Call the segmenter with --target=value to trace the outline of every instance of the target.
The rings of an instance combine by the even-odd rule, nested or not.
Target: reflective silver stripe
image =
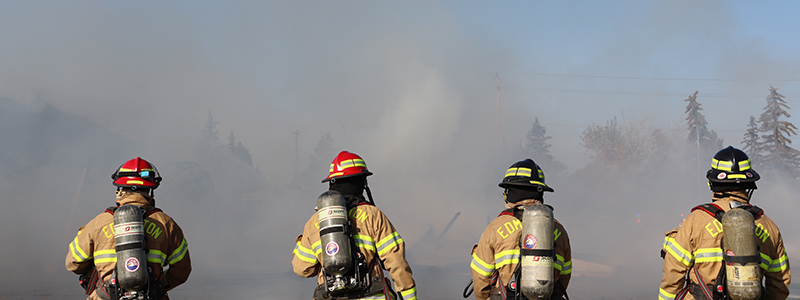
[[[188,244],[184,238],[181,244],[178,249],[175,250],[170,256],[168,261],[170,265],[174,264],[182,260],[188,250]]]
[[[556,255],[556,258],[554,262],[555,268],[556,268],[563,271],[563,266],[564,264],[563,257],[559,255]]]
[[[94,257],[95,260],[112,259],[116,260],[116,253],[108,253],[106,254],[96,254]]]
[[[486,267],[484,264],[479,261],[476,260],[474,257],[471,263],[472,268],[477,269],[484,273],[485,274],[494,272],[495,269],[493,268]]]
[[[661,300],[674,300],[676,295],[672,295],[668,293],[664,290],[663,289],[659,289],[659,294],[658,299]]]
[[[83,262],[88,260],[92,257],[87,257],[79,246],[78,243],[78,239],[77,236],[71,244],[70,242],[70,247],[72,251],[74,257],[77,258],[77,262]]]
[[[356,237],[355,235],[354,240],[357,246],[364,246],[365,249],[368,249],[375,250],[376,248],[373,241],[365,239],[359,238],[357,235]]]
[[[403,300],[416,300],[416,287],[413,287],[413,288],[403,291],[400,292],[401,296],[402,296]]]
[[[158,262],[163,266],[165,261],[167,261],[167,259],[166,255],[162,255],[159,250],[159,253],[148,252],[147,255],[147,261],[150,262]]]
[[[396,232],[393,232],[389,238],[385,238],[377,248],[379,255],[381,255],[393,247],[399,245],[403,240],[401,236]]]
[[[300,257],[308,259],[308,260],[317,261],[317,257],[314,255],[305,251],[299,250],[296,246],[296,250],[298,251],[295,251],[296,255],[300,256]]]

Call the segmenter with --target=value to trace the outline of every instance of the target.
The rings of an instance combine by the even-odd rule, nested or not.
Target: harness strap
[[[144,210],[143,214],[143,218],[145,218],[157,212],[161,212],[163,211],[159,208],[153,207],[154,206],[144,205],[146,206],[141,206],[140,209]],[[110,206],[104,211],[109,214],[113,215],[116,210],[120,206]]]
[[[521,256],[525,255],[532,256],[540,256],[555,257],[555,249],[526,249],[522,248],[519,250]]]
[[[722,208],[715,203],[709,203],[695,206],[691,211],[699,210],[703,211],[707,213],[721,222],[723,216],[725,212]],[[743,204],[739,207],[747,211],[752,215],[754,219],[758,219],[763,215],[764,211],[760,207],[753,205],[747,204]]]

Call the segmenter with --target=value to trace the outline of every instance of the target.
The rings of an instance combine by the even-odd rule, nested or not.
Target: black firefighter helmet
[[[554,192],[554,189],[546,185],[544,173],[542,170],[532,159],[529,158],[512,164],[506,172],[502,182],[498,184],[498,186],[506,189],[512,187],[531,188],[535,188],[540,191]]]
[[[719,192],[741,190],[752,190],[757,188],[756,183],[761,177],[752,167],[751,161],[747,155],[742,151],[731,146],[729,146],[716,153],[712,160],[711,169],[707,171],[707,178],[709,181],[709,186],[712,191]]]

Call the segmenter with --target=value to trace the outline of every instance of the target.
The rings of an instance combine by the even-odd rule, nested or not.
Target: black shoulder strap
[[[699,210],[703,211],[709,214],[714,217],[721,222],[725,211],[720,207],[714,203],[707,203],[695,207],[691,211]],[[744,204],[738,207],[743,209],[751,213],[754,219],[757,219],[763,215],[764,211],[760,207],[753,205],[748,204]]]
[[[722,216],[723,216],[725,212],[722,208],[717,205],[713,203],[706,203],[708,204],[703,204],[695,207],[692,210],[693,213],[695,210],[700,210],[707,213],[721,222],[722,220]]]
[[[143,210],[143,218],[145,218],[157,212],[162,212],[162,210],[158,208],[147,205],[139,208]],[[109,206],[105,211],[106,213],[110,213],[112,216],[116,210],[119,206]]]

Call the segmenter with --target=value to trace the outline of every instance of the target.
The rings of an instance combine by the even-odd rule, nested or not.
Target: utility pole
[[[290,133],[295,136],[295,179],[297,179],[298,175],[298,138],[300,134],[300,130],[296,129]]]
[[[496,142],[499,147],[500,144],[500,134],[499,136],[500,118],[499,114],[500,106],[500,81],[499,72],[495,72],[495,76],[497,88],[496,95],[496,137],[497,141]]]

